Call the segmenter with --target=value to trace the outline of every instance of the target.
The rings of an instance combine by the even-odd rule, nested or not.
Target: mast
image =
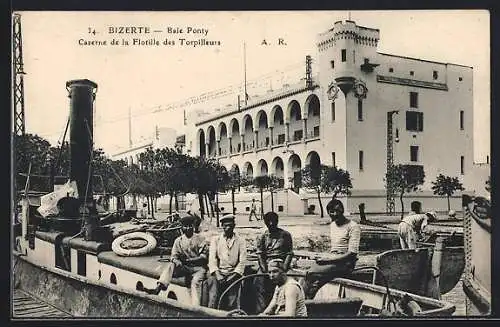
[[[132,135],[131,118],[131,109],[129,106],[128,111],[128,128],[129,144],[129,148],[132,148]]]
[[[13,81],[14,89],[13,94],[15,114],[14,129],[14,135],[24,135],[25,133],[24,86],[24,75],[25,75],[23,63],[22,43],[21,20],[21,16],[18,14],[13,14],[13,49],[12,47],[13,56],[12,60],[13,64]]]
[[[244,92],[245,102],[245,106],[247,106],[248,95],[247,92],[247,87],[246,70],[246,45],[245,41],[243,45],[244,59]]]

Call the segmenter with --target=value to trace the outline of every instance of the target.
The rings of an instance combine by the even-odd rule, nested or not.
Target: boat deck
[[[40,300],[35,298],[27,293],[19,289],[15,289],[13,296],[13,318],[50,318],[48,319],[57,318],[67,318],[71,317],[71,315],[56,308]]]

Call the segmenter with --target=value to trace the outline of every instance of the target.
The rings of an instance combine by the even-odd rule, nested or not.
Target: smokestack
[[[76,181],[79,197],[82,202],[92,201],[92,185],[90,177],[91,172],[91,155],[93,151],[93,104],[95,97],[95,91],[97,88],[97,84],[87,79],[71,80],[66,83],[66,87],[69,93],[70,105],[70,181]]]

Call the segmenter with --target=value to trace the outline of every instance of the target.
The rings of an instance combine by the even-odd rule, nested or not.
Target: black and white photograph
[[[12,12],[11,207],[11,320],[108,319],[327,319],[485,317],[492,315],[490,120],[490,13],[486,10],[226,11],[16,11]]]

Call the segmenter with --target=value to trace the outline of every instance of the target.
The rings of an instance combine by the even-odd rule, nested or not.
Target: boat
[[[88,183],[91,171],[87,164],[91,159],[92,147],[92,110],[97,84],[88,80],[73,80],[66,83],[70,93],[71,141],[71,160],[70,181],[76,183],[78,197],[66,196],[58,201],[59,214],[43,218],[37,212],[37,204],[26,196],[22,201],[21,235],[16,236],[12,270],[14,287],[75,317],[125,318],[198,317],[217,318],[237,316],[254,316],[243,306],[234,310],[215,309],[190,304],[190,286],[184,278],[175,278],[166,290],[157,295],[151,295],[141,291],[144,287],[154,288],[165,261],[169,260],[168,251],[153,251],[140,256],[122,256],[113,251],[113,227],[124,223],[112,221],[103,226],[92,200],[92,187]],[[337,278],[324,285],[314,298],[306,301],[309,317],[351,317],[363,315],[374,316],[449,316],[456,310],[453,305],[441,300],[391,288],[387,280],[381,285],[343,278]],[[257,262],[248,261],[246,274],[231,287],[244,287],[244,282],[259,275],[249,273]],[[404,310],[409,304],[413,304],[414,310]],[[202,292],[202,305],[206,296],[206,292]],[[383,275],[376,266],[371,268],[377,271]],[[179,229],[171,228],[173,234]],[[27,186],[24,194],[29,195]],[[133,228],[129,232],[138,230]]]
[[[490,202],[483,197],[474,197],[463,195],[462,200],[464,215],[465,253],[465,270],[463,282],[463,289],[466,295],[466,315],[477,316],[487,315],[491,314],[491,219],[492,219]]]

